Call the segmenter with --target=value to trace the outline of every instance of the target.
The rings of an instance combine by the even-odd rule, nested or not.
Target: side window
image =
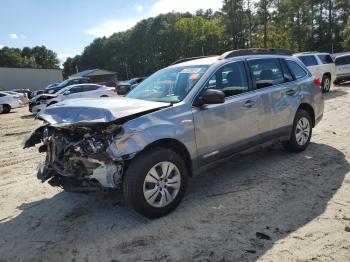
[[[297,57],[306,65],[304,66],[313,66],[318,65],[317,61],[314,55],[310,55],[308,56],[301,56]]]
[[[335,64],[338,65],[346,65],[350,64],[350,56],[346,56],[342,57],[339,57],[335,59]]]
[[[293,74],[295,78],[295,79],[299,79],[307,75],[307,73],[299,64],[294,61],[290,60],[286,60],[286,62],[289,68]]]
[[[330,55],[318,55],[318,56],[324,65],[325,64],[329,64],[333,63],[333,60]]]
[[[74,87],[69,90],[70,94],[78,93],[83,92],[83,86],[77,86],[79,87]]]
[[[93,91],[98,89],[99,87],[100,86],[92,85],[85,85],[84,87],[84,91]]]
[[[278,84],[288,81],[284,78],[283,73],[280,67],[279,62],[277,59],[259,59],[257,60],[253,60],[249,61],[249,65],[253,79],[255,83],[257,89],[267,87]]]
[[[247,76],[244,64],[241,60],[240,62],[235,62],[224,66],[215,73],[211,78],[207,84],[206,89],[215,89],[220,90],[224,92],[226,97],[237,95],[248,91],[248,87]]]

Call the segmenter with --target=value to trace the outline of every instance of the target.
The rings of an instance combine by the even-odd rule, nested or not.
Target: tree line
[[[350,0],[262,0],[258,1],[246,0],[224,0],[222,9],[216,13],[211,10],[198,10],[196,14],[184,13],[169,13],[142,20],[131,29],[124,32],[116,33],[109,37],[98,38],[85,48],[82,54],[68,59],[64,64],[64,74],[67,76],[79,70],[99,67],[117,72],[119,79],[148,75],[180,58],[219,54],[231,49],[254,48],[286,48],[295,52],[308,51],[324,51],[332,53],[350,50]]]
[[[37,46],[32,48],[28,47],[24,47],[23,49],[15,48],[3,47],[0,51],[0,67],[10,67],[27,68],[50,69],[59,69],[60,63],[57,57],[57,54],[51,50],[48,49],[44,46]]]
[[[97,38],[85,48],[81,55],[69,58],[65,61],[63,72],[66,77],[84,69],[101,68],[117,72],[119,79],[125,79],[137,76],[146,76],[163,67],[167,66],[180,58],[220,54],[230,49],[255,48],[286,48],[295,52],[308,51],[323,51],[332,53],[346,51],[350,51],[350,0],[223,0],[223,5],[220,11],[214,12],[210,10],[198,10],[195,14],[187,13],[169,13],[142,20],[129,30],[122,32],[116,33],[109,37]],[[55,53],[43,47],[16,49],[6,47],[0,50],[0,66],[46,68],[58,68],[59,62]]]

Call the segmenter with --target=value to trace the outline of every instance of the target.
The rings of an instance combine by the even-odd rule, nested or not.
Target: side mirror
[[[197,98],[194,104],[194,106],[201,106],[207,104],[221,104],[225,102],[225,95],[223,91],[212,89],[207,89],[204,93]]]
[[[70,91],[67,91],[63,94],[65,95],[69,95],[70,93]]]

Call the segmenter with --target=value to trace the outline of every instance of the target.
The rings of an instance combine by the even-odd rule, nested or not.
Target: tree
[[[0,67],[21,67],[22,65],[22,58],[19,53],[18,50],[6,47],[5,47],[1,49],[0,50]]]
[[[243,7],[243,0],[223,0],[223,6],[222,10],[224,23],[226,31],[226,33],[229,37],[230,45],[232,49],[245,48],[247,40],[245,38],[245,31],[246,26],[245,21],[245,15]]]

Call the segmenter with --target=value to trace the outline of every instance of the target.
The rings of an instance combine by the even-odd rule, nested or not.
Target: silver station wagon
[[[104,189],[122,189],[127,202],[139,213],[150,218],[163,216],[175,209],[185,194],[188,178],[201,172],[206,166],[231,155],[255,146],[272,142],[280,141],[289,152],[300,152],[306,149],[310,141],[313,129],[323,116],[324,102],[320,86],[320,80],[313,77],[305,66],[287,50],[278,49],[233,50],[220,56],[193,58],[181,60],[153,74],[124,97],[100,99],[75,99],[58,103],[41,112],[36,117],[45,123],[33,132],[25,142],[25,149],[39,144],[39,152],[46,153],[46,160],[38,171],[37,178],[68,191],[88,191]]]

